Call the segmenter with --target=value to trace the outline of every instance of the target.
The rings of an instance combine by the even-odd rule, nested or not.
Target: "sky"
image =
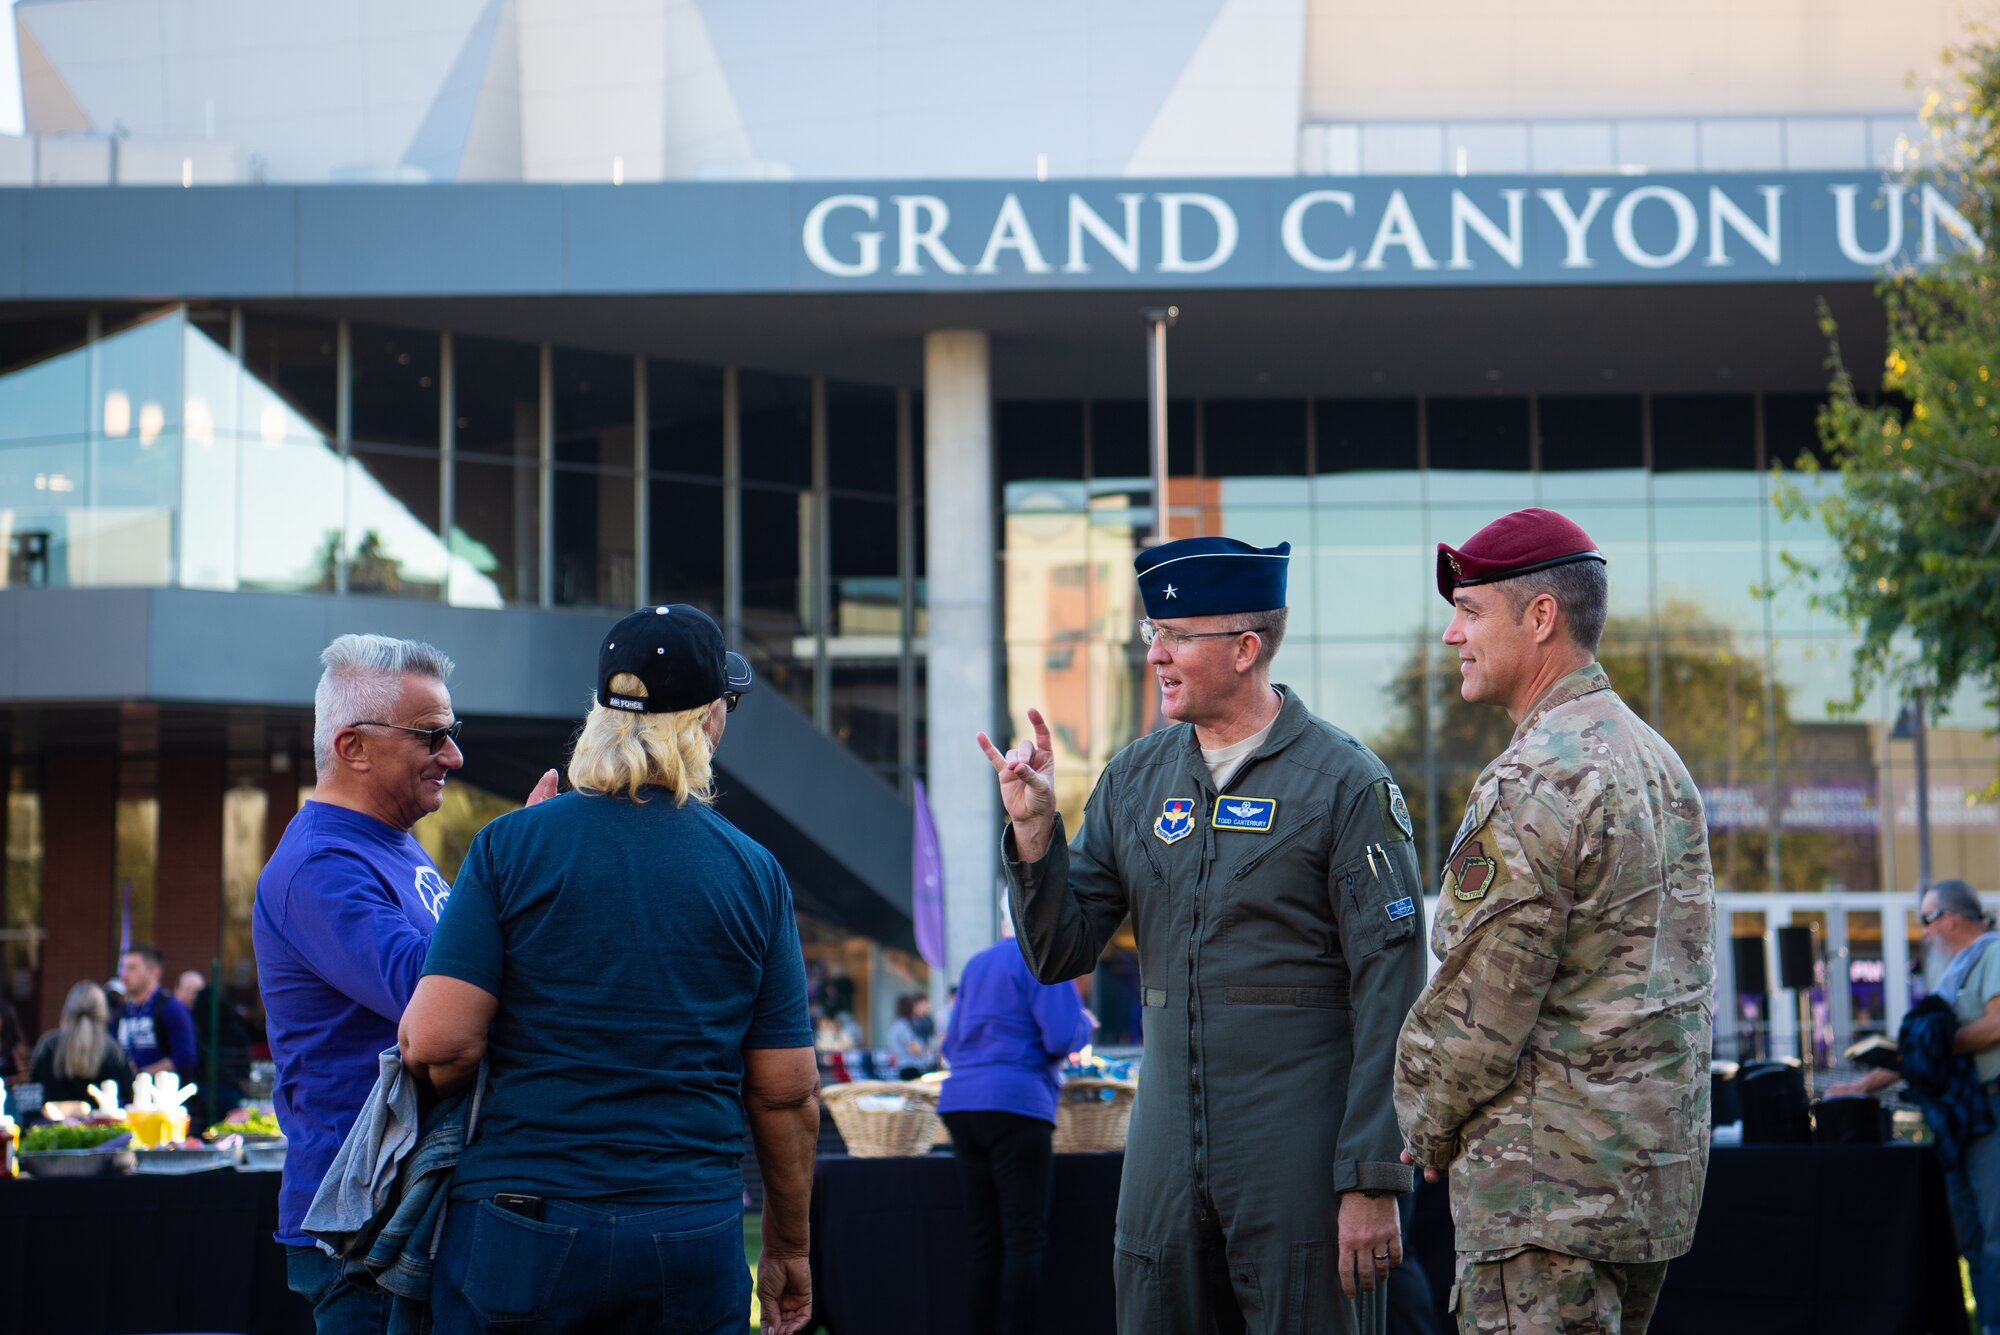
[[[0,133],[19,134],[23,132],[23,123],[15,25],[12,11],[15,0],[0,0]]]

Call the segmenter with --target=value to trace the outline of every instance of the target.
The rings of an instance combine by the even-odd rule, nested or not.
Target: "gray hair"
[[[1608,610],[1608,581],[1605,562],[1585,558],[1495,582],[1494,587],[1507,598],[1518,623],[1532,599],[1546,593],[1554,599],[1562,613],[1572,643],[1594,657],[1602,637]]]
[[[372,634],[345,634],[334,639],[320,655],[324,670],[314,693],[315,723],[313,742],[316,773],[323,778],[333,768],[333,737],[342,729],[364,720],[381,719],[393,710],[402,693],[404,676],[415,675],[447,682],[454,665],[444,653],[427,643]]]
[[[1235,614],[1231,629],[1236,632],[1255,632],[1259,634],[1259,652],[1253,666],[1267,670],[1283,642],[1288,624],[1288,609],[1282,607],[1258,612]]]
[[[1939,909],[1977,923],[1990,926],[1989,920],[1974,889],[1964,879],[1952,878],[1933,883],[1928,890],[1937,896]]]

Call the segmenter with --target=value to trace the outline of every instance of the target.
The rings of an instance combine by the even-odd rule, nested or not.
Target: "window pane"
[[[901,589],[898,571],[896,508],[894,501],[871,501],[836,496],[830,500],[831,602],[830,635],[899,637],[901,632]]]
[[[898,719],[900,714],[897,664],[877,662],[851,665],[843,662],[831,668],[829,686],[833,736],[869,765],[894,768],[898,759]]]
[[[448,597],[453,604],[472,606],[536,603],[538,596],[538,514],[537,471],[530,467],[459,460],[454,471],[455,527],[451,540],[452,558]]]
[[[628,475],[558,469],[553,474],[554,498],[556,603],[568,606],[631,606],[636,600],[635,573],[635,519],[632,482]]]
[[[1537,403],[1543,470],[1551,471],[1641,468],[1643,464],[1641,400],[1637,395],[1572,397],[1545,396]]]
[[[1321,399],[1314,404],[1315,467],[1319,475],[1313,494],[1321,503],[1418,502],[1422,499],[1422,481],[1419,469],[1417,406],[1415,399]]]
[[[437,334],[389,327],[357,324],[349,329],[352,372],[351,402],[353,438],[356,442],[436,449],[439,441],[441,346]]]
[[[539,350],[533,345],[457,336],[453,346],[456,450],[462,454],[483,454],[535,460],[539,452]]]
[[[827,387],[829,485],[834,489],[865,492],[892,498],[898,494],[895,391],[889,389],[832,382]]]
[[[1823,464],[1828,460],[1818,435],[1817,416],[1826,399],[1825,395],[1769,394],[1763,398],[1766,456],[1770,464],[1789,469],[1795,467],[1802,455],[1810,455]]]
[[[650,484],[650,515],[651,595],[654,601],[691,603],[720,619],[723,608],[723,493],[720,486],[655,479]]]
[[[1079,402],[1004,402],[995,406],[995,449],[1000,480],[1081,479],[1084,475],[1084,406]],[[1143,464],[1138,475],[1145,475]]]
[[[1749,395],[1662,396],[1652,399],[1654,491],[1656,499],[1709,498],[1762,499],[1765,478],[1756,468],[1754,400]]]
[[[292,412],[303,417],[313,430],[330,438],[335,430],[337,391],[337,329],[333,322],[280,318],[249,312],[244,316],[244,359],[246,367]]]
[[[724,375],[722,370],[675,362],[649,361],[647,365],[649,436],[649,467],[652,471],[690,474],[721,479],[723,468]]]
[[[582,464],[629,471],[634,461],[634,364],[632,358],[558,348],[553,352],[554,422],[554,459],[559,463]]]
[[[1090,434],[1093,478],[1101,479],[1147,479],[1151,474],[1147,401],[1139,400],[1099,400],[1090,403]],[[1194,401],[1170,399],[1167,406],[1169,476],[1188,477],[1196,473]]]
[[[810,625],[811,607],[807,560],[811,551],[811,497],[807,493],[746,487],[741,494],[742,526],[745,537],[742,556],[743,578],[742,602],[745,625],[771,641],[773,656],[784,657],[790,654],[789,638]]]
[[[1430,496],[1435,501],[1477,502],[1490,509],[1511,509],[1532,500],[1533,477],[1529,470],[1528,405],[1524,398],[1434,398],[1426,403]]]
[[[742,477],[747,481],[762,481],[802,487],[811,486],[811,384],[806,378],[745,371],[738,376]]]
[[[357,450],[349,460],[346,527],[349,590],[436,600],[441,596],[446,576],[445,550],[438,537],[441,483],[439,463],[435,454]]]
[[[1207,477],[1277,476],[1303,477],[1307,471],[1306,432],[1306,402],[1301,399],[1271,400],[1223,400],[1207,400],[1202,406],[1203,468]]]

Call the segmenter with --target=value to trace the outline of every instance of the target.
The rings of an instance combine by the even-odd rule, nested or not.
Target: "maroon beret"
[[[1580,560],[1606,561],[1591,538],[1580,526],[1557,512],[1541,508],[1528,508],[1505,515],[1482,528],[1457,549],[1440,542],[1437,554],[1437,587],[1449,603],[1454,588],[1493,582]]]

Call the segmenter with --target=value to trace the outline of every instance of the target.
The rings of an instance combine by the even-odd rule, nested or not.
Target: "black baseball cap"
[[[697,708],[729,694],[744,694],[753,688],[754,676],[746,658],[725,648],[720,628],[704,611],[687,604],[673,604],[641,609],[621,619],[608,634],[600,650],[596,695],[601,706],[636,712],[677,712]],[[648,693],[644,698],[613,693],[610,680],[619,673],[631,673],[644,683]]]

